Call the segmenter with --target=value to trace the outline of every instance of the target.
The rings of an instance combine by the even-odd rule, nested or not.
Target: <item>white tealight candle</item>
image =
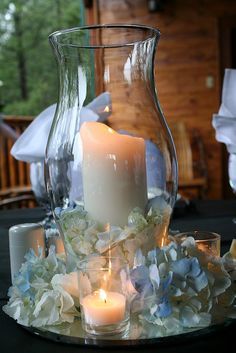
[[[83,159],[82,168],[84,201],[84,207],[91,217],[101,222],[122,226],[126,225],[129,213],[137,206],[144,211],[147,200],[146,173],[145,146],[144,139],[121,134],[116,132],[105,124],[96,122],[83,122],[80,132],[83,146]]]
[[[84,314],[84,319],[87,324],[92,325],[98,326],[105,325],[116,324],[124,320],[125,316],[125,309],[126,301],[125,296],[119,293],[115,292],[106,292],[101,289],[89,295],[88,295],[81,300],[81,304],[83,308]]]

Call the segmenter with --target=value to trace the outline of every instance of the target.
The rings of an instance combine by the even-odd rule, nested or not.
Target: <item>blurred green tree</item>
[[[56,30],[61,29],[75,27],[84,24],[84,8],[82,0],[0,0],[0,79],[1,83],[0,90],[0,104],[4,113],[14,115],[36,115],[48,106],[57,101],[57,69],[53,53],[48,41],[48,35]]]

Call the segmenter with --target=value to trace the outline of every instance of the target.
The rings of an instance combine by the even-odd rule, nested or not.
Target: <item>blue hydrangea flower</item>
[[[170,315],[172,311],[171,305],[169,301],[168,294],[168,290],[172,280],[172,272],[169,272],[167,276],[162,278],[160,276],[158,268],[156,264],[152,264],[148,267],[144,265],[138,266],[132,270],[130,275],[132,284],[138,293],[135,299],[136,303],[138,301],[142,304],[143,310],[145,307],[150,310],[154,316],[159,317],[166,317]]]
[[[143,297],[150,296],[153,294],[153,286],[149,277],[149,270],[147,266],[141,265],[131,270],[130,276],[132,284],[138,293],[140,293]]]

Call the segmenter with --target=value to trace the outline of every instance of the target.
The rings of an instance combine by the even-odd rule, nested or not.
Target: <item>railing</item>
[[[15,159],[10,153],[10,151],[14,142],[32,121],[34,117],[16,116],[4,116],[0,121],[0,208],[19,207],[32,207],[36,205],[31,188],[29,169],[29,164]],[[204,155],[204,150],[202,141],[200,135],[195,131],[191,135],[183,122],[178,122],[170,125],[177,152],[179,168],[179,192],[185,196],[197,198],[204,198],[207,188],[207,170]]]
[[[189,198],[206,198],[206,194],[208,181],[207,168],[205,157],[204,147],[202,139],[200,134],[197,130],[189,131],[186,126],[183,122],[171,123],[170,126],[176,149],[178,162],[179,172],[178,187],[179,185],[179,193]]]
[[[32,207],[36,205],[31,188],[29,169],[29,164],[15,159],[10,153],[11,148],[16,140],[20,135],[32,121],[34,117],[16,116],[2,116],[0,120],[0,208],[21,207]]]

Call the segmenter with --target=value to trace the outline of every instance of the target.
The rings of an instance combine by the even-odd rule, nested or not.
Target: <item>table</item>
[[[236,215],[236,200],[222,200],[220,201],[199,201],[193,202],[188,205],[176,207],[173,218],[171,222],[171,229],[178,229],[179,231],[200,230],[205,230],[214,231],[220,233],[222,237],[222,253],[226,252],[230,245],[232,238],[236,236],[236,225],[232,221],[232,217]],[[54,353],[73,353],[78,352],[89,353],[103,351],[97,347],[92,348],[66,345],[60,344],[45,340],[29,333],[19,326],[14,320],[10,318],[0,309],[0,337],[1,351],[4,353]],[[0,211],[0,301],[1,307],[6,303],[7,297],[7,290],[10,285],[10,268],[9,261],[8,230],[10,226],[21,223],[30,222],[36,222],[42,220],[44,214],[41,209],[22,209],[14,210]],[[150,352],[184,353],[205,351],[208,353],[222,352],[228,348],[232,343],[233,347],[235,343],[236,321],[230,326],[197,339],[188,340],[183,344],[179,343],[162,346],[147,346]],[[112,348],[112,353],[120,353],[125,347],[121,348]],[[129,353],[137,352],[137,347],[129,347]],[[144,352],[146,346],[141,346],[138,351]]]

